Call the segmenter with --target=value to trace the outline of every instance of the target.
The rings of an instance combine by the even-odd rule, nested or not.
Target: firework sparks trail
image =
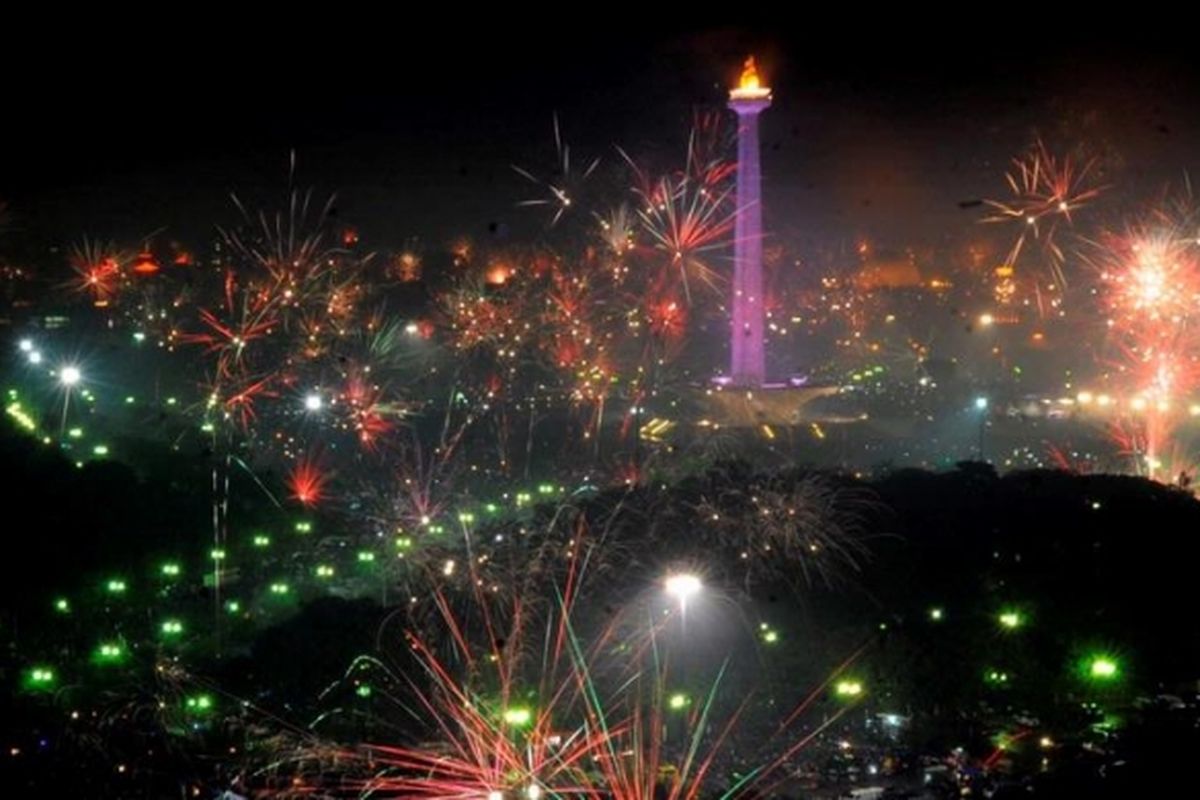
[[[1073,225],[1075,214],[1095,200],[1104,189],[1096,181],[1098,162],[1095,158],[1076,158],[1053,155],[1041,139],[1037,139],[1026,153],[1013,159],[1011,169],[1005,176],[1010,192],[1008,199],[983,201],[993,210],[983,221],[1016,226],[1017,234],[1006,258],[1006,266],[1015,269],[1025,248],[1031,241],[1039,244],[1041,255],[1059,292],[1067,287],[1067,279],[1063,268],[1066,256],[1058,236],[1062,229]]]
[[[553,124],[555,147],[557,159],[554,175],[550,179],[542,180],[524,168],[512,164],[515,172],[546,191],[549,196],[522,201],[519,206],[548,206],[554,209],[554,213],[549,224],[553,228],[573,207],[578,205],[578,199],[584,184],[600,164],[600,157],[595,158],[580,172],[572,172],[570,147],[563,139],[557,115],[553,116]]]

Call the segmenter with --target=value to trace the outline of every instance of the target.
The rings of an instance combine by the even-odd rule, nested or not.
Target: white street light
[[[693,574],[683,573],[669,575],[665,580],[664,585],[666,593],[680,602],[681,606],[686,604],[689,599],[698,593],[702,587],[701,579]]]
[[[64,386],[71,387],[77,384],[81,380],[82,376],[81,372],[77,366],[66,366],[61,369],[59,377],[61,382]]]
[[[306,410],[313,412],[321,410],[323,406],[323,401],[321,395],[314,393],[309,393],[304,399],[304,406]]]

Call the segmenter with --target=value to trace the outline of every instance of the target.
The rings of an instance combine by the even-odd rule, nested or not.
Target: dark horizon
[[[1101,153],[1131,199],[1153,194],[1200,168],[1187,143],[1200,137],[1200,79],[1183,50],[1168,43],[1125,46],[1117,56],[1105,45],[1118,37],[1093,36],[1047,48],[1048,35],[945,42],[934,32],[840,41],[731,28],[664,35],[647,31],[610,37],[586,29],[574,37],[471,35],[449,42],[408,36],[398,48],[339,41],[311,57],[276,62],[272,48],[244,51],[231,42],[230,54],[209,60],[203,35],[181,35],[174,58],[159,58],[150,38],[90,60],[75,52],[36,82],[23,73],[10,82],[21,114],[0,157],[0,199],[8,202],[12,228],[40,248],[89,237],[129,241],[157,229],[193,244],[236,216],[229,192],[272,208],[286,189],[290,152],[297,152],[297,185],[339,195],[338,213],[380,246],[396,246],[413,235],[440,244],[452,236],[537,231],[544,220],[516,203],[536,191],[510,165],[547,175],[555,165],[552,119],[557,118],[577,165],[596,157],[619,161],[614,144],[636,155],[682,156],[694,109],[723,109],[725,92],[745,54],[756,53],[777,97],[763,124],[766,205],[777,235],[825,242],[864,234],[895,243],[936,242],[949,224],[973,222],[958,204],[1001,192],[1006,162],[1038,134],[1069,147],[1082,142]],[[898,217],[921,211],[920,225]]]

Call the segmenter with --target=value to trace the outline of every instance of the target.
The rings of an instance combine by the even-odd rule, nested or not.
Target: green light
[[[997,686],[1006,685],[1009,681],[1009,675],[1005,672],[993,669],[985,672],[984,678],[987,683]]]
[[[223,561],[226,557],[226,551],[222,549],[214,549],[210,551],[210,556],[212,560],[217,561]]]
[[[67,598],[59,597],[54,602],[54,608],[57,613],[62,614],[69,614],[71,610],[70,602]]]
[[[1010,630],[1014,630],[1023,626],[1025,620],[1020,612],[1013,610],[1008,610],[999,614],[998,619],[1000,625],[1005,628]]]
[[[367,684],[361,684],[356,687],[356,695],[362,698],[369,698],[372,694],[372,687]]]
[[[236,600],[230,600],[225,603],[225,608],[228,614],[238,614],[241,610],[240,602]]]
[[[841,680],[835,686],[835,693],[838,697],[847,698],[853,698],[863,695],[864,688],[861,682],[857,680]]]
[[[516,506],[520,507],[529,504],[532,500],[532,494],[525,492],[520,492],[515,495]]]
[[[167,405],[172,406],[177,405],[177,399],[174,397],[168,397],[166,401]]]
[[[490,502],[485,505],[486,512],[490,514],[494,514],[499,512],[499,505]]]
[[[136,342],[140,343],[144,341],[146,337],[145,333],[141,331],[137,331],[133,333],[133,338]]]
[[[360,551],[357,555],[357,560],[361,563],[371,563],[375,561],[375,553],[371,551]]]
[[[168,562],[161,565],[160,571],[163,576],[168,577],[178,577],[181,573],[181,569],[179,564],[174,562]]]
[[[36,421],[27,413],[22,408],[20,402],[15,402],[6,407],[6,413],[19,423],[18,424],[26,430],[31,432],[37,429]]]
[[[1098,654],[1087,659],[1086,666],[1086,674],[1089,679],[1098,682],[1108,682],[1120,678],[1120,664],[1114,657]]]
[[[668,699],[668,706],[671,710],[678,711],[686,709],[690,704],[690,699],[685,693],[673,693]]]
[[[183,633],[183,624],[178,620],[172,619],[163,622],[161,626],[161,631],[164,636],[171,637],[178,636]]]
[[[83,435],[83,429],[79,427],[75,427],[68,430],[68,436],[71,438],[81,438]]]
[[[308,521],[297,521],[294,527],[296,532],[301,533],[310,533],[312,530],[312,523]]]
[[[121,579],[110,579],[106,584],[106,591],[111,594],[124,594],[127,590],[127,585],[125,581]]]
[[[253,541],[254,547],[263,548],[270,546],[270,537],[260,534],[254,536]]]
[[[278,582],[270,585],[269,589],[271,593],[280,596],[286,595],[290,593],[290,586],[286,583],[282,582]]]
[[[315,572],[318,578],[328,579],[333,577],[335,573],[334,568],[328,565],[318,565]]]
[[[209,433],[213,432],[215,430],[215,426],[210,422],[206,422],[201,425],[200,429],[202,432]]]
[[[133,404],[137,401],[136,400],[134,396],[130,395],[125,397],[125,403],[128,404]]]
[[[462,512],[458,514],[458,519],[461,523],[466,524],[470,524],[474,522],[476,518],[474,514],[469,512]]]
[[[553,494],[555,491],[554,485],[550,484],[540,484],[537,488],[538,493],[545,495]]]
[[[188,712],[198,714],[205,714],[211,711],[214,706],[213,698],[207,694],[201,694],[188,697],[185,701],[185,707]]]
[[[529,725],[533,718],[532,711],[526,707],[513,707],[505,710],[503,716],[504,722],[508,725],[515,727],[523,727]]]
[[[99,664],[106,665],[118,663],[124,660],[126,654],[124,648],[121,644],[114,642],[105,642],[100,644],[94,653],[94,661]]]
[[[24,681],[25,687],[28,691],[46,691],[51,689],[56,681],[56,675],[53,669],[47,666],[34,666],[26,672]]]
[[[395,543],[398,550],[407,550],[411,548],[413,544],[412,537],[402,536],[396,538]]]
[[[779,640],[778,632],[774,630],[767,630],[762,634],[763,641],[768,644],[776,644]]]
[[[97,456],[107,456],[109,453],[109,449],[107,445],[100,444],[93,447],[93,454]]]
[[[942,608],[934,607],[929,610],[929,620],[936,622],[941,622],[944,618],[944,612]]]

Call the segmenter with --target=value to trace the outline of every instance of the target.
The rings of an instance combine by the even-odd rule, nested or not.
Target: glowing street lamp
[[[854,699],[860,697],[864,691],[863,685],[860,681],[852,679],[848,679],[837,682],[835,686],[835,695],[842,699]]]
[[[1013,610],[1006,610],[999,614],[998,619],[999,624],[1004,628],[1008,630],[1016,630],[1023,626],[1025,621],[1023,616],[1020,612]]]
[[[304,406],[307,411],[312,412],[316,412],[321,410],[323,406],[323,399],[319,394],[311,393],[304,397]]]
[[[115,642],[102,642],[93,653],[93,659],[97,664],[104,665],[120,663],[124,660],[126,655],[124,647],[120,644]]]
[[[979,414],[978,447],[978,458],[981,462],[985,460],[984,453],[984,441],[986,425],[988,417],[989,399],[985,396],[977,396],[974,401],[974,407]]]
[[[82,380],[82,374],[79,368],[73,365],[68,365],[61,368],[59,372],[59,380],[66,391],[64,393],[63,406],[60,427],[60,438],[66,429],[70,398],[72,389]]]
[[[26,672],[24,684],[27,690],[36,692],[45,691],[52,689],[56,681],[56,674],[52,668],[45,666],[36,666]]]
[[[1009,681],[1009,677],[1008,673],[1000,670],[991,669],[985,672],[984,677],[985,682],[994,686],[1000,686],[1007,685]]]
[[[1121,669],[1119,661],[1111,655],[1101,653],[1097,653],[1086,658],[1083,663],[1084,677],[1089,681],[1095,683],[1111,683],[1121,677]]]
[[[681,607],[685,607],[690,599],[700,592],[703,584],[698,576],[688,573],[676,573],[665,578],[664,587],[667,594],[678,601]]]
[[[212,696],[207,694],[200,694],[186,698],[185,703],[185,707],[188,712],[194,714],[206,714],[212,711],[214,707],[214,702]]]
[[[685,693],[673,693],[668,699],[668,708],[673,711],[681,711],[686,709],[690,704],[690,699]]]

